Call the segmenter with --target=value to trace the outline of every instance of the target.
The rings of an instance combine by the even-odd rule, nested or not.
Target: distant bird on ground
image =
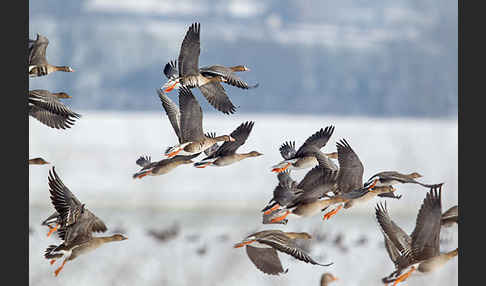
[[[325,264],[321,264],[315,261],[300,248],[296,244],[295,239],[311,239],[311,237],[308,233],[302,232],[283,232],[279,230],[265,230],[251,234],[240,243],[235,244],[234,248],[246,246],[246,251],[248,256],[254,265],[261,271],[267,274],[273,275],[277,275],[281,273],[287,273],[288,269],[284,271],[282,265],[278,256],[277,251],[283,252],[299,260],[316,265],[325,266],[329,266],[334,263]]]
[[[132,176],[135,180],[136,178],[140,179],[148,175],[153,176],[163,175],[168,173],[177,167],[181,165],[194,163],[189,157],[193,156],[177,156],[167,159],[163,159],[159,161],[151,162],[151,158],[148,156],[144,157],[142,156],[136,160],[136,164],[143,168]]]
[[[441,226],[444,227],[450,227],[455,224],[458,224],[458,205],[456,205],[450,208],[442,214],[441,219]]]
[[[75,71],[69,66],[55,66],[48,63],[46,59],[46,49],[49,43],[47,37],[37,34],[36,40],[29,39],[28,47],[29,53],[29,77],[35,77],[44,76],[56,71],[73,72]]]
[[[418,184],[427,188],[434,186],[432,185],[424,184],[415,180],[416,178],[420,178],[423,176],[416,172],[408,174],[404,174],[394,171],[383,171],[371,176],[369,180],[364,184],[364,187],[367,188],[373,185],[378,187],[385,186],[390,186],[400,184],[409,183]]]
[[[334,132],[334,126],[329,126],[324,129],[321,129],[308,138],[302,146],[296,151],[295,148],[295,142],[284,142],[279,149],[281,155],[285,160],[273,166],[272,167],[272,172],[276,172],[278,173],[287,170],[294,170],[311,168],[317,166],[318,164],[317,160],[314,154],[316,152],[321,152],[320,149],[324,147]],[[324,154],[330,158],[337,158],[337,152]]]
[[[171,226],[165,229],[160,230],[152,229],[148,230],[147,234],[153,237],[160,242],[165,242],[172,239],[176,238],[179,235],[180,231],[180,225],[176,223]]]
[[[328,272],[326,273],[325,273],[321,276],[320,285],[321,286],[327,286],[331,283],[335,281],[339,280],[339,278],[335,276]]]
[[[240,153],[242,154],[235,153],[237,149],[245,143],[253,127],[254,122],[249,121],[243,123],[229,135],[236,140],[234,141],[229,141],[225,142],[220,146],[210,155],[205,158],[201,161],[194,164],[195,168],[204,168],[208,166],[215,166],[220,167],[229,165],[247,158],[260,156],[264,155],[256,151],[252,151],[248,153]]]
[[[169,79],[169,83],[164,85],[166,93],[174,88],[180,86],[184,86],[188,88],[193,88],[198,87],[210,104],[218,110],[226,114],[231,114],[235,112],[236,108],[227,96],[226,92],[220,82],[225,82],[232,85],[243,88],[252,88],[234,75],[233,71],[238,71],[249,70],[245,67],[237,67],[228,68],[221,66],[213,66],[199,69],[200,41],[200,23],[194,23],[189,28],[182,43],[178,60],[178,77],[177,74],[177,68],[174,64],[168,67],[164,68],[164,72]]]
[[[42,158],[40,157],[36,157],[38,158],[29,159],[28,161],[29,165],[41,165],[50,164],[50,163],[46,161]]]
[[[444,253],[440,253],[440,245],[439,241],[440,235],[442,213],[441,206],[441,198],[442,184],[432,187],[427,194],[419,211],[417,216],[415,229],[410,236],[408,235],[394,222],[390,218],[385,204],[377,204],[376,209],[376,217],[385,239],[385,247],[390,258],[395,265],[396,270],[386,277],[382,279],[384,284],[394,282],[393,286],[406,279],[415,271],[426,273],[431,272],[441,267],[451,259],[458,255],[458,249]]]
[[[233,137],[226,135],[211,137],[206,136],[203,132],[202,122],[203,116],[202,110],[198,102],[190,90],[184,86],[179,89],[179,102],[180,110],[174,102],[161,90],[157,90],[159,97],[177,136],[180,144],[168,148],[165,153],[169,158],[178,155],[197,155],[211,147],[216,143],[222,141],[236,141]]]
[[[54,271],[56,277],[64,266],[66,262],[74,259],[80,255],[93,250],[108,242],[124,240],[127,238],[120,234],[104,237],[93,237],[91,232],[105,232],[107,228],[103,221],[86,208],[85,204],[82,204],[63,183],[58,176],[53,166],[52,173],[49,171],[49,184],[52,203],[58,214],[58,220],[61,226],[58,232],[59,236],[64,242],[59,245],[50,245],[46,250],[44,255],[46,259],[50,259],[51,266],[56,260],[64,257],[62,265]],[[51,217],[56,217],[52,214]]]
[[[35,118],[44,124],[52,128],[61,129],[69,128],[74,124],[75,120],[81,117],[81,115],[72,111],[59,100],[59,98],[70,98],[72,97],[63,92],[53,93],[47,90],[30,90],[28,99],[29,109],[29,115]]]

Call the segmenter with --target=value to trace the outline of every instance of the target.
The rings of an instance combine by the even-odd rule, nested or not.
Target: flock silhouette
[[[278,184],[273,191],[273,196],[261,211],[263,224],[288,224],[289,220],[317,215],[327,210],[322,220],[328,220],[342,209],[346,209],[377,197],[399,200],[403,195],[396,195],[396,186],[402,184],[414,184],[429,190],[419,210],[414,231],[409,235],[398,226],[390,217],[386,203],[381,202],[376,205],[375,216],[384,238],[385,248],[395,268],[392,273],[382,278],[383,283],[395,285],[405,280],[415,272],[427,273],[436,270],[458,254],[458,249],[443,253],[439,249],[440,229],[458,223],[458,205],[454,206],[442,214],[441,199],[443,184],[425,184],[416,180],[423,176],[415,172],[405,174],[395,171],[382,171],[363,181],[364,166],[359,157],[344,137],[336,142],[337,152],[322,152],[335,131],[335,126],[330,125],[320,129],[306,139],[304,143],[296,150],[294,141],[284,142],[278,150],[284,160],[272,166],[271,171],[277,174]],[[235,113],[236,109],[222,84],[244,89],[258,88],[259,84],[250,85],[235,74],[250,70],[247,66],[239,65],[229,67],[218,65],[199,67],[201,26],[194,22],[189,28],[182,42],[178,59],[169,61],[162,70],[168,80],[156,92],[175,134],[173,146],[169,146],[163,154],[167,157],[153,162],[150,156],[140,156],[135,163],[142,168],[133,175],[133,179],[167,174],[179,166],[191,164],[194,168],[217,167],[226,167],[248,158],[263,156],[261,152],[235,153],[245,143],[256,123],[252,121],[243,122],[229,134],[217,135],[203,130],[203,112],[191,89],[198,88],[209,103],[218,111],[228,115]],[[91,211],[66,187],[53,166],[49,172],[48,181],[51,202],[55,210],[42,224],[49,228],[48,237],[55,232],[62,241],[59,245],[48,245],[44,255],[53,265],[59,258],[64,260],[54,273],[57,277],[67,262],[106,243],[128,239],[123,234],[117,233],[110,236],[92,236],[97,232],[104,232],[108,229],[104,222]],[[286,232],[274,229],[267,229],[250,234],[240,242],[235,244],[234,248],[245,247],[247,256],[257,269],[269,275],[286,274],[277,252],[284,253],[306,263],[324,267],[332,266],[333,262],[323,264],[310,257],[297,241],[314,239],[307,232]],[[29,93],[29,114],[50,128],[63,129],[70,128],[81,115],[71,110],[61,102],[59,98],[71,98],[66,93],[32,89]],[[29,77],[42,77],[56,71],[74,72],[70,66],[54,66],[47,62],[46,51],[49,41],[38,33],[36,40],[29,40]],[[309,170],[299,183],[290,178],[292,170]],[[323,273],[320,285],[326,285],[339,279],[330,273]],[[176,233],[160,233],[152,231],[148,233],[157,238],[175,237]],[[40,157],[29,160],[29,164],[39,165],[51,164]],[[169,96],[169,92],[178,89],[178,105]],[[194,161],[202,152],[206,155],[198,162]]]

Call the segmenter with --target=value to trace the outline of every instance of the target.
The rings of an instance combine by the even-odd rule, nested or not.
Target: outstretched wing
[[[199,87],[200,90],[203,95],[213,107],[225,114],[233,114],[236,110],[236,108],[230,100],[223,87],[219,82],[211,81]]]
[[[181,117],[179,108],[165,93],[162,89],[155,89],[158,94],[159,98],[172,126],[179,140],[179,143],[182,143],[182,138],[180,128],[180,117]]]
[[[381,228],[381,230],[385,238],[385,244],[388,253],[393,262],[397,265],[400,256],[406,257],[410,257],[410,262],[412,252],[411,245],[412,241],[411,237],[404,232],[390,217],[385,202],[385,204],[377,204],[375,210],[375,214],[378,222]]]
[[[364,168],[359,158],[346,140],[343,139],[337,143],[338,159],[339,164],[338,185],[340,192],[345,193],[361,188],[363,185],[362,179]]]
[[[57,174],[54,167],[52,167],[52,173],[50,170],[48,180],[51,201],[57,211],[60,215],[62,223],[63,221],[68,226],[76,222],[81,212],[82,208],[82,204],[74,195],[63,183]]]
[[[255,122],[249,121],[243,123],[234,130],[230,135],[232,137],[236,140],[234,141],[226,141],[220,146],[216,152],[206,159],[229,155],[234,154],[239,147],[243,145],[246,141],[253,127],[254,123]]]
[[[178,60],[179,66],[179,76],[181,77],[191,75],[196,77],[199,73],[199,67],[200,43],[200,23],[193,23],[189,28],[182,43]]]
[[[168,80],[172,79],[177,78],[179,74],[177,67],[177,63],[174,59],[166,64],[163,71]]]
[[[295,156],[297,157],[312,156],[315,152],[319,150],[326,145],[329,139],[332,135],[334,131],[335,127],[331,125],[326,127],[325,129],[321,129],[309,137],[301,147],[297,151]]]
[[[180,121],[180,123],[182,143],[187,142],[193,142],[200,141],[204,139],[204,135],[202,125],[202,121],[203,115],[201,107],[189,88],[182,86],[179,90]]]
[[[439,241],[441,221],[442,212],[441,203],[441,193],[442,185],[433,187],[427,194],[419,211],[416,221],[416,225],[412,234],[412,249],[414,258],[420,261],[426,259],[433,257],[440,254]]]
[[[287,141],[282,144],[279,149],[281,156],[286,160],[288,160],[294,158],[296,153],[295,145],[295,141]]]
[[[267,274],[273,275],[277,275],[281,273],[286,273],[287,270],[284,271],[276,250],[272,248],[262,248],[254,247],[250,245],[246,245],[246,251],[249,258],[256,267],[261,271]]]
[[[37,33],[37,39],[33,42],[29,41],[30,47],[31,48],[29,52],[29,66],[34,65],[43,65],[47,64],[46,55],[46,50],[49,43],[48,38]]]

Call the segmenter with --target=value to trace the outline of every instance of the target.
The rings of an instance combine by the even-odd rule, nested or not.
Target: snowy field
[[[53,277],[54,268],[42,257],[46,246],[57,242],[57,238],[45,238],[46,230],[39,223],[53,211],[49,200],[47,177],[50,166],[30,166],[29,190],[31,235],[29,241],[30,256],[29,263],[31,285],[209,285],[318,285],[321,274],[329,270],[341,279],[333,285],[381,285],[380,279],[393,271],[393,265],[387,256],[373,210],[378,199],[343,211],[325,223],[318,217],[291,221],[285,226],[262,225],[259,211],[270,199],[277,180],[269,167],[281,160],[277,147],[286,140],[295,140],[298,147],[309,136],[322,127],[332,124],[337,128],[323,152],[333,152],[338,139],[346,138],[365,166],[364,180],[380,170],[395,170],[406,173],[416,171],[424,175],[420,180],[425,183],[445,182],[443,190],[443,210],[458,203],[457,164],[457,120],[421,119],[396,119],[238,114],[231,116],[213,113],[205,115],[203,126],[206,131],[228,134],[244,121],[252,120],[256,123],[246,143],[238,152],[260,151],[264,156],[249,159],[228,167],[197,169],[189,165],[182,166],[166,175],[135,180],[131,176],[139,169],[135,162],[139,155],[149,155],[158,161],[167,146],[176,144],[176,137],[164,113],[107,113],[74,110],[84,115],[71,129],[62,131],[51,129],[30,118],[29,158],[42,157],[53,164],[65,184],[107,224],[109,233],[122,230],[129,239],[104,246],[98,250],[67,263],[59,277]],[[284,267],[289,269],[288,274],[279,277],[267,276],[256,269],[246,256],[244,249],[233,249],[232,245],[254,231],[273,228],[292,231],[307,231],[315,238],[310,245],[310,254],[322,263],[335,262],[330,268],[301,263],[286,255],[280,254]],[[413,230],[416,215],[426,192],[424,188],[406,185],[397,187],[403,199],[386,201],[393,219],[409,233]],[[441,270],[428,276],[411,278],[406,285],[457,285],[458,259],[454,259]],[[147,234],[148,230],[169,228],[175,224],[179,226],[176,237],[162,243]],[[457,226],[443,232],[443,252],[457,248]],[[299,181],[306,171],[295,171],[290,176]]]

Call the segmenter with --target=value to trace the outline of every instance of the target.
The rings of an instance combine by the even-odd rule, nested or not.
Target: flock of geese
[[[458,223],[458,205],[454,206],[442,214],[441,196],[443,184],[425,184],[415,180],[422,177],[417,171],[406,175],[395,171],[380,172],[363,182],[363,164],[346,139],[339,140],[336,144],[337,152],[321,152],[334,132],[335,126],[326,126],[313,134],[297,149],[294,141],[285,142],[278,148],[283,160],[273,166],[271,171],[277,174],[278,183],[273,192],[273,196],[261,211],[263,224],[287,224],[289,219],[313,216],[327,210],[322,219],[327,220],[342,210],[378,197],[398,199],[395,186],[401,184],[413,184],[429,189],[419,210],[414,231],[409,235],[392,220],[385,203],[377,203],[375,210],[375,215],[384,238],[386,250],[395,267],[394,271],[382,279],[384,284],[404,282],[414,271],[426,273],[437,269],[458,254],[458,249],[443,253],[439,252],[439,239],[441,228]],[[250,85],[237,76],[236,72],[250,71],[246,66],[240,65],[229,67],[218,65],[199,67],[200,45],[200,23],[194,23],[189,28],[182,42],[178,61],[169,61],[163,70],[168,81],[156,91],[177,138],[177,144],[166,149],[165,158],[159,161],[151,161],[151,156],[140,156],[135,163],[142,168],[133,175],[134,179],[167,174],[180,165],[191,164],[197,168],[228,166],[248,158],[262,156],[261,152],[235,153],[245,143],[254,125],[252,121],[244,122],[229,134],[219,135],[204,131],[202,110],[191,89],[197,87],[212,106],[225,114],[233,114],[236,110],[222,83],[244,89],[256,88],[259,84]],[[62,181],[54,167],[49,171],[48,182],[51,201],[55,211],[41,224],[49,228],[48,237],[56,232],[61,240],[61,244],[48,246],[44,255],[53,265],[59,258],[64,260],[55,271],[56,277],[67,262],[108,242],[127,240],[122,233],[104,237],[93,236],[93,232],[106,232],[107,226],[78,199]],[[313,239],[307,232],[286,232],[274,229],[267,229],[249,235],[233,247],[245,247],[248,258],[262,272],[272,275],[286,273],[276,251],[290,255],[303,262],[321,266],[331,266],[332,262],[325,264],[316,261],[298,246],[297,240]],[[52,128],[61,129],[70,128],[81,115],[71,110],[58,99],[71,97],[63,92],[52,92],[45,90],[30,90],[29,95],[29,115]],[[45,76],[55,71],[74,72],[70,66],[52,66],[46,59],[47,38],[38,34],[36,40],[29,40],[29,77]],[[291,171],[310,169],[300,182],[294,181],[290,175]],[[321,284],[325,285],[339,279],[329,273],[322,275]],[[29,160],[29,164],[50,164],[39,156]],[[178,90],[178,105],[168,95],[173,89]],[[205,157],[198,162],[194,161],[204,151]]]

